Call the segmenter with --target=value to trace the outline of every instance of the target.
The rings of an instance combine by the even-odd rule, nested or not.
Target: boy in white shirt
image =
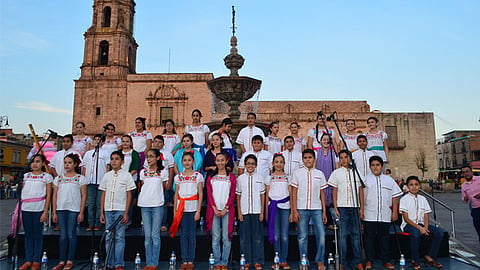
[[[306,165],[294,172],[291,182],[292,189],[291,210],[291,215],[294,222],[298,223],[298,242],[300,259],[304,255],[308,256],[308,223],[311,218],[314,223],[317,246],[317,251],[315,257],[317,264],[318,270],[325,270],[324,258],[325,250],[325,232],[324,225],[327,221],[326,213],[321,209],[326,209],[325,204],[325,194],[324,190],[327,186],[326,178],[322,172],[314,167],[316,162],[315,153],[312,149],[305,149],[302,154],[303,163]]]
[[[362,180],[365,179],[366,175],[371,174],[369,163],[369,159],[375,154],[371,151],[367,150],[367,139],[365,135],[358,135],[357,138],[357,144],[359,148],[357,151],[353,152],[352,155],[356,166],[359,173],[362,178]]]
[[[239,227],[240,245],[241,253],[244,254],[247,264],[246,268],[248,269],[250,263],[255,263],[255,269],[261,269],[264,262],[264,241],[263,228],[265,197],[265,192],[264,177],[255,172],[257,164],[257,160],[256,156],[251,154],[245,157],[246,172],[238,177],[236,190],[237,200]]]
[[[285,159],[285,172],[290,178],[292,177],[294,172],[300,168],[304,166],[302,159],[302,153],[294,150],[295,143],[295,139],[291,136],[286,136],[284,139],[284,145],[286,149],[282,152],[281,153]]]
[[[238,169],[238,174],[240,175],[244,173],[245,169],[245,158],[250,155],[254,155],[257,158],[258,164],[256,168],[256,172],[260,174],[264,178],[268,176],[270,173],[272,166],[273,155],[269,151],[263,150],[264,146],[263,139],[260,135],[255,135],[252,139],[253,150],[251,151],[244,152],[239,162]]]
[[[52,169],[51,173],[54,178],[63,175],[64,171],[64,158],[69,154],[74,154],[77,156],[80,163],[79,166],[83,168],[83,162],[82,157],[80,153],[72,149],[73,143],[73,135],[69,134],[68,134],[63,137],[62,143],[62,147],[63,149],[55,153],[55,154],[50,161],[49,167]]]
[[[436,260],[445,231],[439,227],[434,226],[429,224],[429,214],[431,209],[425,197],[417,194],[420,188],[420,182],[417,176],[409,176],[407,179],[408,193],[400,199],[400,212],[403,216],[403,220],[401,225],[401,229],[410,234],[410,249],[413,269],[420,269],[419,260],[419,251],[421,236],[433,236],[427,253],[424,257],[425,263],[436,268],[442,268],[442,265]]]
[[[363,265],[361,263],[361,254],[360,235],[361,231],[360,226],[360,219],[359,215],[363,210],[363,189],[360,180],[353,170],[349,168],[351,161],[350,152],[344,149],[339,152],[340,163],[341,167],[332,172],[327,183],[333,187],[332,193],[333,199],[333,207],[340,220],[340,226],[342,229],[342,234],[340,235],[341,253],[341,263],[344,268],[347,268],[347,235],[350,235],[353,253],[353,257],[351,263],[354,268],[359,269],[363,269]]]
[[[381,249],[380,256],[384,267],[388,269],[395,269],[395,266],[390,263],[391,256],[390,251],[390,245],[389,230],[391,222],[395,222],[398,218],[398,204],[399,198],[403,193],[395,181],[390,177],[382,174],[383,166],[383,159],[378,156],[374,156],[369,159],[370,167],[372,174],[367,175],[365,180],[364,197],[364,209],[362,217],[364,221],[366,254],[367,260],[365,269],[371,269],[375,254],[376,239],[377,235],[381,244]]]
[[[253,147],[251,143],[254,136],[258,135],[262,137],[262,142],[264,142],[265,138],[264,132],[259,128],[255,126],[256,116],[256,114],[250,111],[247,115],[247,127],[242,128],[239,133],[237,138],[236,143],[240,145],[243,154],[244,153],[253,150]]]
[[[120,149],[111,153],[110,163],[112,170],[105,174],[98,189],[103,190],[101,198],[101,208],[100,221],[105,224],[107,228],[109,227],[117,220],[121,217],[121,221],[115,228],[115,234],[113,237],[111,232],[107,234],[105,244],[108,249],[109,238],[115,237],[114,245],[112,247],[109,259],[107,263],[107,267],[114,268],[114,267],[118,270],[123,270],[125,266],[124,259],[125,235],[126,225],[129,219],[128,211],[132,200],[132,192],[136,187],[132,177],[130,173],[121,170],[121,167],[124,161],[124,156]]]
[[[102,148],[103,143],[101,140],[102,134],[96,134],[93,139],[92,145],[93,149],[86,152],[84,156],[84,166],[82,169],[82,174],[84,175],[87,182],[87,193],[88,225],[87,232],[92,230],[99,231],[100,229],[100,206],[101,194],[102,192],[97,189],[100,183],[107,170],[107,165],[109,162],[110,158],[107,151]],[[98,160],[98,177],[96,176],[97,170],[97,158]],[[97,144],[99,148],[97,154],[96,150]]]

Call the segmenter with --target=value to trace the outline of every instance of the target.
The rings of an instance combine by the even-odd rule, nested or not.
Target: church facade
[[[81,121],[85,122],[88,134],[100,133],[105,123],[115,123],[117,134],[125,134],[134,130],[134,119],[140,116],[147,118],[147,127],[154,136],[163,132],[163,121],[170,118],[174,120],[177,126],[177,133],[183,133],[184,126],[191,123],[191,112],[195,109],[200,109],[203,115],[202,122],[217,121],[227,117],[228,105],[216,98],[207,87],[207,81],[213,79],[213,73],[156,73],[136,74],[136,54],[138,45],[133,35],[135,4],[134,0],[94,0],[92,26],[84,33],[85,41],[84,54],[80,78],[75,81],[74,107],[73,122]],[[390,162],[388,166],[396,178],[405,178],[410,174],[422,175],[415,163],[415,156],[422,151],[426,152],[427,171],[424,177],[435,178],[438,174],[433,113],[390,113],[372,112],[368,103],[363,101],[248,101],[241,105],[242,119],[246,118],[246,112],[255,111],[259,122],[280,121],[281,136],[287,135],[290,122],[298,121],[302,127],[300,133],[305,137],[308,130],[316,124],[316,112],[321,110],[328,114],[334,111],[338,113],[340,126],[344,128],[344,120],[351,118],[356,120],[359,131],[366,131],[366,119],[374,114],[380,121],[380,128],[386,131],[389,135]]]

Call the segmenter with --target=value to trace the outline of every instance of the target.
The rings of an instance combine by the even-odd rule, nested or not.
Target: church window
[[[99,65],[107,65],[108,63],[109,44],[108,41],[105,41],[105,40],[100,42],[100,48],[99,53],[100,51],[99,60]]]
[[[103,16],[102,27],[110,27],[111,13],[111,8],[108,6],[104,8],[103,12]]]
[[[96,108],[95,112],[97,113],[95,113],[97,117],[98,116],[101,115],[101,107],[96,107]]]
[[[164,125],[166,120],[169,119],[173,119],[173,107],[161,107],[160,114],[160,116],[161,124]]]

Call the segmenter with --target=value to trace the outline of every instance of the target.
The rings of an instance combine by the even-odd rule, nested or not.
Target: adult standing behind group
[[[242,152],[243,153],[244,153],[248,151],[253,151],[252,140],[253,137],[257,135],[261,136],[262,140],[262,145],[265,141],[265,136],[263,131],[259,128],[255,126],[256,118],[256,114],[250,111],[247,115],[247,126],[241,129],[239,133],[237,138],[236,143],[240,145]],[[262,148],[263,150],[263,145]]]
[[[471,215],[473,219],[473,223],[478,236],[480,243],[480,181],[479,177],[474,177],[471,167],[467,165],[462,167],[462,173],[466,181],[462,186],[462,200],[466,203],[470,202],[470,207]]]
[[[207,146],[209,137],[210,130],[208,126],[201,123],[201,119],[202,115],[200,109],[196,109],[192,111],[192,125],[187,125],[185,128],[184,134],[191,134],[193,137],[193,144],[194,142],[193,148],[199,151],[203,158],[205,155],[205,147]]]

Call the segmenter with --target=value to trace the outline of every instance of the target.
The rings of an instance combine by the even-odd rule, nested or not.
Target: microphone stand
[[[110,237],[108,247],[106,251],[106,254],[104,264],[104,269],[107,269],[108,265],[108,260],[110,256],[112,246],[115,240],[116,228],[118,224],[122,221],[122,216],[118,217],[116,221],[115,221],[107,228],[106,229],[102,237],[103,240],[105,238],[107,234],[110,234]]]
[[[14,245],[12,250],[12,254],[11,258],[14,263],[12,263],[12,270],[15,270],[15,261],[18,254],[18,234],[20,230],[21,200],[21,196],[23,184],[23,180],[22,179],[23,175],[27,172],[34,160],[34,157],[40,153],[45,145],[50,139],[53,136],[57,134],[49,130],[48,136],[39,147],[36,153],[35,154],[29,162],[26,167],[24,167],[22,171],[17,177],[15,181],[15,182],[18,186],[17,187],[17,199],[18,209],[15,231],[15,237]]]
[[[338,216],[333,208],[330,208],[330,214],[332,215],[334,223],[334,234],[335,250],[335,254],[334,258],[335,262],[335,268],[336,270],[340,270],[341,260],[341,255],[339,251],[339,247],[338,238],[340,238],[342,234],[339,217]]]
[[[358,171],[355,161],[352,156],[350,150],[349,152],[348,146],[342,134],[337,121],[336,112],[333,112],[330,118],[334,123],[338,131],[340,139],[341,138],[345,148],[350,154],[350,158],[352,163],[353,176],[354,190],[357,193],[355,197],[356,204],[355,211],[354,211],[357,217],[358,223],[359,237],[361,252],[361,257],[362,263],[365,263],[366,259],[365,249],[363,240],[362,227],[362,222],[360,216],[359,210],[360,205],[358,193],[358,189],[356,177],[358,176],[360,183],[362,188],[365,188],[365,184]]]
[[[95,251],[95,238],[96,240],[95,230],[96,214],[98,210],[97,208],[98,192],[98,177],[99,165],[100,145],[105,141],[106,135],[105,136],[106,128],[107,127],[103,127],[101,138],[99,143],[95,146],[95,150],[93,156],[95,159],[95,182],[94,184],[97,189],[95,190],[94,195],[93,208],[93,212],[94,228],[92,228],[91,233],[92,231],[91,238],[91,254],[90,258],[92,258],[88,263],[81,268],[79,269],[83,269],[88,265],[90,265],[90,269],[94,268],[93,267],[93,259]]]
[[[432,198],[435,198],[434,193],[434,188],[433,179],[429,179],[429,184],[431,188],[431,194]],[[437,220],[436,214],[435,199],[433,199],[432,202],[432,208],[435,221],[436,220]],[[436,225],[437,227],[437,224]]]

